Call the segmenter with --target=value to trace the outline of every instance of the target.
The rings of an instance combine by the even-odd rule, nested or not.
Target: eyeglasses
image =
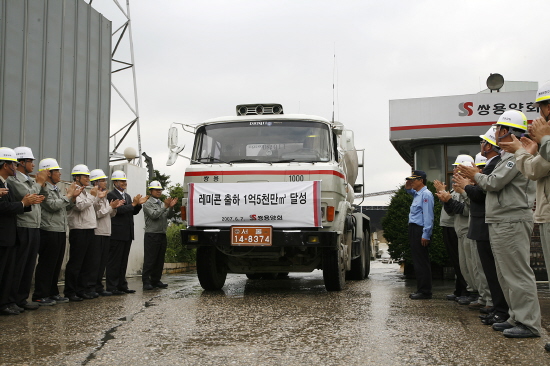
[[[486,140],[481,140],[480,143],[480,145],[482,145],[486,143]]]

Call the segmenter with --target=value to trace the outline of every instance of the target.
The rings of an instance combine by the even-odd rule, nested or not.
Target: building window
[[[414,154],[415,164],[414,162],[415,169],[426,172],[427,178],[428,181],[439,180],[444,180],[446,171],[444,164],[444,145],[428,145],[416,149]]]

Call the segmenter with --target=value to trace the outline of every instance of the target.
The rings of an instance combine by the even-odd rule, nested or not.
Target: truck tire
[[[198,247],[196,255],[196,262],[198,279],[204,290],[220,290],[224,285],[227,275],[227,268],[222,253],[215,247]]]
[[[347,274],[346,278],[352,280],[363,280],[367,276],[366,272],[367,270],[367,266],[371,267],[370,266],[370,255],[367,249],[368,243],[366,243],[364,239],[361,244],[361,254],[358,258],[351,260],[351,270]]]
[[[327,248],[323,249],[323,275],[325,287],[327,291],[340,291],[344,289],[346,272],[345,257],[342,247],[340,245],[341,237],[338,243],[340,244],[336,250]]]

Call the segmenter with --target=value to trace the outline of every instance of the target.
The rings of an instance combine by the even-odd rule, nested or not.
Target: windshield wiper
[[[296,159],[292,158],[294,159],[285,159],[281,160],[273,161],[273,163],[283,163],[296,161]]]
[[[250,162],[252,163],[263,162],[265,161],[261,161],[258,159],[240,159],[236,160],[231,160],[231,163],[241,163]],[[268,162],[264,162],[266,163],[268,163]]]
[[[208,160],[210,162],[219,162],[229,164],[231,164],[231,162],[227,162],[222,160],[218,158],[212,157],[202,157],[195,160],[195,161],[200,163],[203,160]]]

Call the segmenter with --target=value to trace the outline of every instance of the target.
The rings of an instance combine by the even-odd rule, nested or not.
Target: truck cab
[[[369,219],[353,203],[358,168],[357,153],[353,145],[353,133],[337,122],[331,122],[321,117],[295,114],[284,114],[281,104],[254,104],[236,106],[237,115],[208,120],[194,127],[195,138],[190,165],[185,171],[182,216],[188,228],[181,231],[182,244],[197,248],[197,273],[203,289],[214,290],[222,288],[228,273],[240,273],[252,278],[272,278],[294,272],[308,272],[322,268],[326,290],[342,290],[346,279],[362,280],[368,276],[370,259],[370,236]]]

